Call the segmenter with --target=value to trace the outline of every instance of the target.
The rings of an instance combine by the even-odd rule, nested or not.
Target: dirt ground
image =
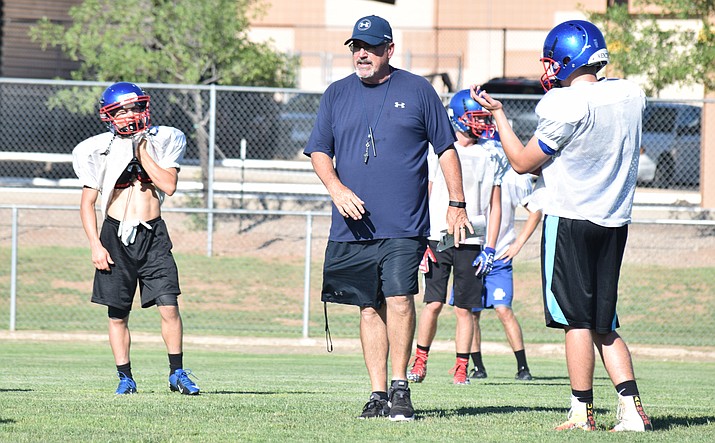
[[[276,349],[285,354],[323,354],[327,353],[325,340],[321,338],[299,339],[204,336],[187,335],[184,339],[185,348],[233,351],[249,354],[275,353]],[[631,345],[630,349],[634,358],[664,361],[695,361],[710,362],[715,361],[715,350],[709,348]],[[93,342],[108,343],[106,334],[46,332],[44,331],[20,331],[16,332],[0,331],[0,341],[63,342]],[[525,349],[530,357],[545,357],[564,358],[564,344],[527,344]],[[359,339],[333,339],[334,354],[352,354],[361,352]],[[134,332],[132,336],[132,345],[163,346],[162,338],[157,334],[140,333]],[[513,352],[507,343],[482,342],[482,352],[491,355],[509,355]],[[454,343],[450,341],[435,341],[430,348],[437,352],[454,352]]]

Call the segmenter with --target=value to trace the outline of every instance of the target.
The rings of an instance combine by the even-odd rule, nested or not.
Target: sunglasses
[[[363,42],[351,42],[348,46],[351,53],[361,52],[359,51],[363,49],[367,52],[373,54],[377,54],[378,52],[382,52],[381,48],[385,48],[390,42],[384,42],[376,46],[370,45]]]

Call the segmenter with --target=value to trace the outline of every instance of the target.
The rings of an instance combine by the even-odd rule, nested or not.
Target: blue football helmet
[[[106,122],[110,131],[121,136],[129,136],[143,131],[149,127],[150,123],[150,117],[149,104],[150,98],[140,87],[135,84],[127,82],[119,82],[111,85],[102,93],[100,100],[100,108],[99,112],[101,120]]]
[[[482,108],[480,104],[471,98],[469,89],[464,89],[455,93],[451,99],[448,108],[448,114],[453,127],[456,131],[463,132],[470,132],[476,139],[481,137],[488,138],[492,137],[497,127],[493,123],[493,118],[490,112]]]
[[[558,25],[551,30],[545,39],[541,61],[544,66],[544,73],[541,78],[542,86],[547,91],[558,85],[558,81],[563,81],[577,69],[583,66],[595,65],[602,67],[609,63],[609,55],[604,38],[600,30],[592,23],[582,20],[570,20]]]

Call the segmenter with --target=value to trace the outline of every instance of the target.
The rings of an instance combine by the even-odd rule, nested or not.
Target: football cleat
[[[617,424],[611,430],[612,432],[627,431],[641,432],[653,430],[652,423],[649,417],[645,413],[639,396],[619,396],[619,403],[616,416],[617,418]]]
[[[525,367],[521,368],[520,367],[515,377],[516,380],[529,381],[531,381],[533,378],[530,373],[529,369]]]
[[[454,374],[453,384],[458,385],[463,385],[470,384],[469,378],[467,377],[468,359],[459,358],[458,357],[454,367],[450,370],[450,374]]]
[[[201,392],[199,388],[189,377],[191,371],[186,372],[185,370],[181,369],[177,369],[174,373],[169,376],[169,386],[171,391],[177,391],[182,394],[187,395],[197,395]]]
[[[132,378],[128,377],[122,372],[118,372],[117,374],[120,380],[117,388],[114,394],[118,395],[133,394],[137,392],[136,385],[135,381]]]
[[[407,374],[407,379],[412,382],[419,383],[425,379],[427,371],[426,369],[427,363],[427,355],[418,351],[414,358],[412,367]]]
[[[593,415],[593,403],[581,403],[574,397],[572,397],[572,405],[569,411],[567,421],[556,427],[555,430],[573,430],[594,431],[596,430],[595,421]]]
[[[486,379],[487,377],[487,373],[485,369],[480,369],[475,367],[470,371],[469,376],[470,379]]]

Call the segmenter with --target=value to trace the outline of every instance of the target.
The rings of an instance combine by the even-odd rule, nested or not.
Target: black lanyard
[[[364,95],[364,92],[361,88],[361,95],[363,107],[363,111],[365,122],[368,128],[367,140],[365,144],[364,163],[368,163],[370,147],[372,147],[373,155],[375,157],[377,156],[376,151],[376,147],[374,135],[374,129],[376,129],[382,112],[383,111],[392,78],[392,72],[387,83],[387,85],[381,106],[375,120],[374,124],[370,126],[368,118]],[[362,84],[361,87],[365,87]]]

